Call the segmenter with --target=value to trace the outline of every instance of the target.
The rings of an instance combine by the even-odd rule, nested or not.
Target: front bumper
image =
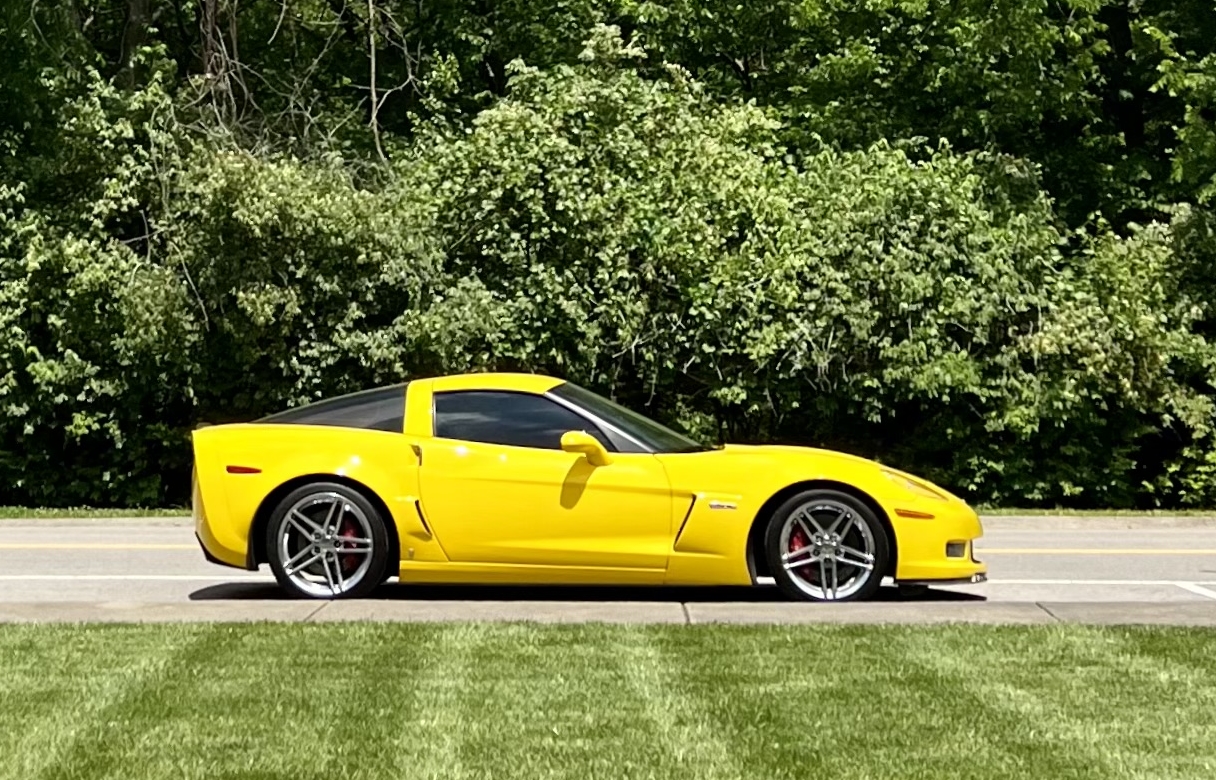
[[[900,584],[972,584],[987,581],[987,565],[975,557],[974,542],[984,534],[977,514],[967,506],[960,502],[939,510],[933,518],[920,519],[894,516],[892,522],[896,538],[897,559],[894,580]]]
[[[983,583],[987,581],[987,573],[978,573],[970,576],[970,577],[953,580],[896,580],[896,584],[901,585],[949,586],[954,585],[967,585]]]

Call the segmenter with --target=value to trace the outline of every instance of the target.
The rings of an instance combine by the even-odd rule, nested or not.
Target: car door
[[[492,390],[458,390],[433,394],[434,438],[420,442],[422,462],[419,472],[422,506],[450,561],[517,564],[559,567],[606,567],[618,569],[665,570],[671,546],[673,503],[666,471],[653,455],[646,453],[613,453],[610,465],[592,466],[584,455],[561,450],[561,435],[572,430],[584,430],[612,448],[607,438],[586,417],[540,394]]]

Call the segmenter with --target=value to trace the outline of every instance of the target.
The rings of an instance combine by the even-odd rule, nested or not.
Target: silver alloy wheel
[[[362,581],[371,566],[374,543],[371,523],[361,508],[337,492],[326,491],[308,495],[296,502],[288,511],[280,527],[277,543],[279,557],[286,577],[302,592],[318,597],[336,596],[351,590]]]
[[[849,505],[830,500],[820,500],[798,506],[790,513],[782,527],[780,537],[781,565],[789,574],[793,584],[814,599],[831,601],[846,599],[861,590],[875,574],[876,543],[870,524]]]

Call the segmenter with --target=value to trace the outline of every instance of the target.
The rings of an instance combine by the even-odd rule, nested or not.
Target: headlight
[[[911,478],[899,472],[883,469],[882,472],[886,477],[899,485],[903,488],[908,491],[924,497],[945,501],[947,497],[925,484]]]

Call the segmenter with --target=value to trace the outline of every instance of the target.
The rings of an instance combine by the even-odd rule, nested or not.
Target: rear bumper
[[[217,539],[209,521],[203,496],[196,471],[193,478],[192,501],[192,512],[196,539],[207,561],[217,564],[240,569],[249,569],[244,551],[233,549],[223,544]]]
[[[237,565],[218,558],[209,551],[200,534],[196,531],[195,537],[206,560],[211,563],[237,569],[245,569],[249,567],[243,565]]]

